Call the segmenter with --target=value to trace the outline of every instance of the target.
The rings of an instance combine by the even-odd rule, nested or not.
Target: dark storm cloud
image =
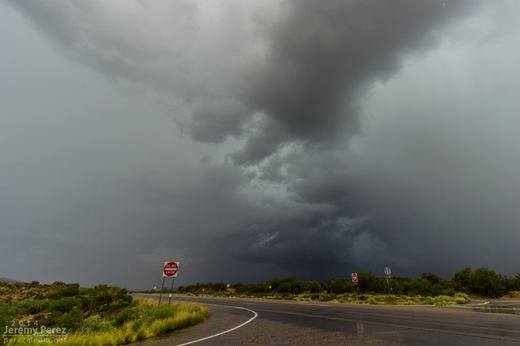
[[[92,92],[100,86],[82,77],[55,95],[46,91],[36,104],[45,106],[45,98],[61,106],[65,98],[70,107],[41,107],[22,114],[43,114],[37,119],[51,119],[28,137],[49,156],[34,175],[24,168],[19,188],[46,190],[42,197],[32,193],[35,205],[44,204],[46,208],[28,207],[25,216],[39,210],[37,217],[10,219],[1,225],[32,229],[13,238],[38,240],[37,231],[60,240],[74,250],[59,250],[74,262],[92,261],[97,274],[88,274],[91,284],[117,270],[117,279],[138,287],[154,278],[152,268],[165,259],[179,259],[185,275],[180,284],[202,281],[261,281],[276,275],[298,275],[306,279],[324,279],[358,270],[376,270],[390,264],[399,274],[414,275],[430,270],[446,276],[466,265],[484,265],[512,272],[514,264],[507,261],[507,253],[514,251],[520,191],[515,175],[519,168],[516,127],[518,76],[515,59],[500,54],[505,48],[513,58],[518,55],[516,33],[509,40],[499,24],[512,4],[486,5],[473,1],[409,1],[274,1],[250,2],[142,1],[105,2],[9,1],[72,62],[86,65],[126,91],[125,97]],[[158,115],[164,110],[182,127],[180,132]],[[17,206],[24,203],[23,193],[7,190]],[[48,89],[25,86],[33,97]],[[158,101],[142,107],[138,101],[148,97]],[[75,121],[88,130],[83,138]],[[143,273],[131,279],[133,271],[125,263]],[[518,28],[514,19],[508,19],[508,28]],[[53,132],[64,144],[52,142]],[[31,150],[19,148],[20,157]],[[25,168],[39,160],[32,158]]]
[[[249,21],[251,36],[246,37],[230,23],[220,22],[211,35],[202,28],[206,19],[200,6],[193,2],[177,1],[162,5],[168,12],[157,25],[139,2],[128,5],[126,15],[109,7],[106,13],[92,4],[78,3],[64,5],[58,2],[9,2],[24,12],[47,34],[76,59],[81,60],[108,76],[149,84],[184,100],[191,107],[190,131],[193,139],[217,143],[229,136],[243,137],[242,125],[256,112],[263,112],[267,118],[257,126],[257,135],[250,136],[245,148],[234,156],[237,163],[256,162],[274,153],[280,144],[295,141],[330,143],[333,139],[357,132],[359,117],[358,102],[375,80],[386,80],[399,71],[406,55],[419,53],[435,45],[439,38],[437,32],[454,19],[466,16],[479,5],[476,1],[457,1],[446,4],[441,1],[420,2],[408,0],[387,2],[373,1],[283,1],[277,17],[266,20],[260,9],[254,8],[238,20]],[[170,32],[161,31],[162,21],[168,22]],[[257,51],[253,46],[256,41],[264,48]],[[149,30],[152,36],[144,36],[141,30]],[[109,15],[114,15],[118,19],[110,21]],[[213,39],[223,40],[217,46]],[[228,19],[221,15],[218,19]]]
[[[282,3],[282,14],[273,27],[269,29],[270,37],[268,54],[265,61],[265,65],[249,74],[250,82],[243,95],[245,101],[266,114],[269,119],[263,132],[271,134],[273,126],[285,134],[275,142],[266,134],[251,138],[243,153],[237,155],[236,160],[240,163],[248,162],[249,154],[253,161],[257,160],[259,149],[267,156],[275,152],[276,145],[288,141],[306,141],[312,143],[329,143],[337,137],[357,132],[359,117],[358,101],[375,81],[388,79],[399,71],[407,54],[417,54],[435,45],[439,39],[437,31],[454,19],[468,15],[479,3],[459,1],[446,4],[441,1],[385,1],[287,1]],[[267,151],[265,141],[271,149]]]

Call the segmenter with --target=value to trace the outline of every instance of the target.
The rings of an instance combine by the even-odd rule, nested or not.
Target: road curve
[[[205,301],[204,305],[208,308],[210,312],[206,323],[177,331],[155,338],[144,340],[131,345],[186,345],[195,344],[200,345],[201,342],[207,342],[224,334],[233,332],[251,322],[257,317],[257,313],[251,309],[240,307],[209,304]],[[159,295],[133,294],[134,297],[159,300]],[[183,299],[173,299],[171,302],[180,301]]]
[[[197,345],[358,345],[364,344],[387,345],[423,345],[427,344],[458,345],[471,345],[508,344],[520,342],[520,316],[507,314],[485,314],[466,309],[426,306],[388,306],[306,302],[281,301],[249,299],[174,296],[175,300],[199,302],[208,306],[210,313],[207,323],[145,341],[142,345],[178,345],[197,340],[226,331],[251,319],[253,313],[239,308],[245,308],[257,313],[258,317],[240,328],[219,336],[197,342]],[[158,299],[158,295],[135,295],[135,296]]]

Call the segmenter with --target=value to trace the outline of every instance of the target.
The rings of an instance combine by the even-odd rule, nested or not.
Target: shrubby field
[[[377,277],[371,272],[358,272],[358,290],[360,300],[363,302],[380,303],[383,299],[391,302],[407,304],[412,302],[426,304],[433,304],[438,297],[449,297],[453,303],[460,303],[470,295],[492,298],[498,298],[507,294],[511,297],[520,296],[520,272],[514,277],[501,276],[494,271],[483,267],[472,270],[469,266],[456,272],[451,280],[429,272],[424,272],[420,278],[396,277],[391,278],[392,291],[394,298],[387,298],[389,292],[387,280],[383,277]],[[229,286],[224,282],[208,283],[198,283],[194,285],[182,286],[178,288],[177,293],[184,294],[202,294],[252,297],[280,299],[298,299],[321,300],[334,300],[336,296],[340,295],[344,298],[342,302],[351,302],[354,292],[354,287],[351,279],[333,278],[323,282],[311,281],[303,281],[294,276],[285,278],[273,278],[264,283],[254,284],[235,283]],[[370,299],[362,299],[369,296],[374,296]]]
[[[127,293],[126,289],[113,286],[101,285],[83,290],[78,284],[66,284],[59,282],[49,285],[40,285],[37,281],[30,284],[0,282],[0,345],[8,342],[29,343],[29,339],[38,339],[38,344],[56,344],[56,338],[60,339],[60,344],[71,345],[119,345],[163,334],[173,330],[205,322],[209,310],[199,304],[187,303],[175,303],[169,307],[163,304],[160,308],[154,300],[135,299]]]

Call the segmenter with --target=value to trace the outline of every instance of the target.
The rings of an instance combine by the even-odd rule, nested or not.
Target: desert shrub
[[[55,318],[51,318],[50,316],[42,314],[38,314],[34,317],[34,321],[37,321],[39,326],[46,326],[46,327],[54,325],[56,323],[56,319]]]
[[[319,283],[315,281],[311,281],[307,283],[307,290],[311,291],[309,292],[312,293],[318,293],[323,291],[323,289]]]
[[[131,310],[124,310],[118,314],[111,323],[115,326],[120,326],[124,324],[126,322],[134,319],[138,317],[137,316],[135,312]]]
[[[30,315],[39,313],[47,309],[49,305],[49,301],[35,300],[29,300],[27,301],[21,302],[19,305],[20,312],[25,315]]]
[[[106,285],[99,285],[86,290],[87,297],[83,298],[82,307],[85,309],[97,311],[115,311],[129,305],[133,298],[128,294],[126,289],[115,286],[111,287]]]
[[[467,302],[464,298],[458,297],[456,298],[454,298],[455,303],[458,304],[466,304]]]
[[[347,285],[346,285],[344,280],[336,278],[332,278],[332,279],[327,280],[324,286],[330,293],[334,293],[339,294],[347,292]]]
[[[75,307],[81,304],[81,300],[77,298],[69,297],[65,298],[63,298],[59,300],[54,301],[49,304],[48,310],[52,312],[58,312],[65,313],[70,311]]]
[[[378,304],[379,302],[376,296],[370,295],[366,301],[365,302],[369,304]]]
[[[454,296],[456,292],[455,292],[454,288],[450,288],[446,290],[445,293],[447,295],[452,297]]]
[[[452,279],[452,281],[455,285],[455,289],[459,291],[471,291],[470,276],[473,270],[469,267],[465,267],[465,268],[460,270],[456,272],[455,273]]]
[[[441,295],[442,296],[438,296],[433,299],[433,305],[440,306],[454,305],[455,303],[451,298],[447,296]]]
[[[102,320],[101,316],[97,315],[87,317],[84,321],[81,328],[82,331],[87,333],[102,332],[107,331],[111,328],[109,323]]]
[[[190,320],[190,324],[193,325],[204,323],[206,320],[206,318],[204,314],[200,313],[192,313],[189,322]]]
[[[469,276],[471,291],[473,293],[481,294],[491,298],[496,298],[501,297],[504,293],[504,287],[500,281],[500,275],[493,270],[489,270],[488,268],[482,267],[474,270]]]
[[[175,309],[169,308],[166,306],[162,306],[153,311],[152,316],[153,319],[163,319],[171,317],[174,317],[175,313]]]
[[[80,288],[79,284],[53,284],[52,286],[53,290],[49,293],[48,292],[47,297],[50,299],[60,299],[64,297],[72,297],[77,296],[80,292]]]
[[[331,301],[337,299],[337,295],[335,293],[331,293],[329,294],[323,294],[319,296],[319,300],[324,302]]]
[[[397,304],[397,300],[395,296],[391,295],[386,295],[385,297],[385,301],[386,303],[391,305],[395,305]]]
[[[77,330],[80,326],[82,321],[83,320],[82,315],[80,310],[75,310],[69,313],[67,312],[63,314],[56,324],[57,327],[63,327],[67,328],[68,331],[73,332]]]
[[[471,299],[464,293],[462,293],[458,292],[460,293],[455,293],[452,297],[456,299],[457,302],[457,299],[463,299],[464,301],[465,302],[461,304],[470,303],[471,301]],[[459,304],[458,301],[457,303]]]
[[[434,301],[431,297],[427,296],[429,297],[420,297],[419,295],[419,301],[423,304],[433,304],[434,302]]]
[[[321,300],[320,298],[321,294],[317,293],[313,294],[309,297],[313,300]]]

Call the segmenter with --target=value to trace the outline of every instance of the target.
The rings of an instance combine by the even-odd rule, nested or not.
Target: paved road
[[[502,314],[485,314],[466,309],[426,306],[388,306],[261,300],[247,299],[190,297],[174,296],[175,300],[191,301],[203,303],[210,309],[210,316],[205,324],[174,332],[162,337],[144,341],[141,345],[179,345],[228,331],[233,328],[242,325],[241,327],[224,334],[197,342],[197,345],[360,345],[368,344],[381,345],[493,345],[520,343],[520,315]]]
[[[520,315],[520,299],[491,299],[485,304],[479,304],[472,307],[475,311],[483,312],[500,313],[515,314]],[[478,300],[473,300],[474,302],[478,302]],[[484,300],[479,301],[481,302],[485,302]]]

